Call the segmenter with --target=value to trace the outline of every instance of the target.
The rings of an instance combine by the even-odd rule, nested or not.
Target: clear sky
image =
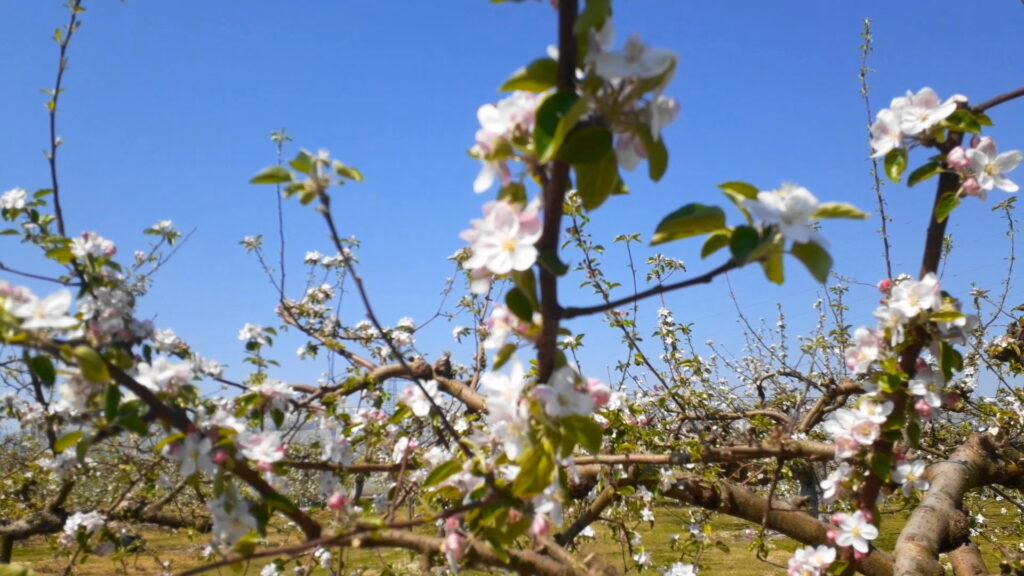
[[[496,89],[508,74],[555,44],[555,16],[546,1],[495,5],[483,0],[383,1],[92,0],[73,44],[60,109],[62,191],[69,232],[94,230],[114,240],[125,256],[147,244],[140,230],[164,218],[195,234],[161,273],[141,309],[161,327],[172,327],[202,354],[221,359],[241,378],[241,344],[235,336],[245,322],[273,325],[274,293],[254,260],[237,244],[244,236],[264,233],[271,251],[277,234],[273,190],[246,184],[252,175],[275,160],[269,132],[285,127],[297,147],[329,149],[335,157],[362,170],[367,181],[336,192],[335,208],[342,232],[361,239],[361,268],[383,322],[392,324],[405,315],[422,322],[436,310],[444,280],[454,272],[446,257],[464,244],[457,236],[490,196],[475,196],[471,185],[480,165],[466,155],[477,127],[476,107],[501,98]],[[607,274],[625,279],[623,255],[610,243],[615,234],[638,232],[648,239],[662,216],[688,202],[727,203],[714,186],[729,180],[746,180],[766,190],[790,180],[808,188],[824,201],[848,201],[874,214],[870,221],[828,222],[822,230],[831,243],[838,273],[871,285],[884,275],[858,75],[862,20],[873,18],[871,97],[875,111],[903,92],[931,85],[942,98],[960,92],[976,103],[1024,84],[1024,5],[1014,0],[903,2],[733,2],[617,1],[614,17],[620,43],[637,31],[649,45],[676,50],[681,60],[669,93],[681,102],[682,114],[664,133],[671,155],[667,176],[655,186],[642,169],[626,177],[633,195],[613,198],[594,214],[593,234],[609,248]],[[5,0],[0,3],[0,70],[3,74],[0,189],[48,187],[45,97],[38,90],[52,86],[58,51],[50,36],[67,18],[59,0]],[[953,214],[954,249],[945,280],[949,289],[965,299],[972,280],[992,289],[1005,268],[1005,225],[989,208],[1005,194],[997,189],[985,204],[969,199]],[[754,268],[730,276],[744,311],[752,317],[770,316],[781,300],[796,328],[814,320],[810,305],[821,288],[791,259],[785,286],[769,285]],[[734,310],[723,281],[668,297],[679,322],[694,322],[698,341],[711,338],[740,353]],[[917,273],[933,181],[913,189],[887,184],[896,272]],[[313,212],[293,202],[285,206],[292,295],[297,296],[305,250],[329,251],[325,230]],[[1024,148],[1024,101],[993,110],[993,134],[1001,149]],[[591,330],[589,370],[603,376],[609,358],[620,358],[617,333]],[[877,294],[871,286],[854,286],[849,298],[851,324],[869,324]],[[275,353],[291,370],[276,375],[292,381],[314,379],[322,366],[293,361],[296,343],[287,343]],[[665,245],[662,252],[685,260],[692,275],[721,262],[698,260],[698,240]],[[420,336],[422,350],[432,355],[453,346],[448,323]],[[45,274],[48,270],[5,239],[0,260]],[[584,305],[595,299],[569,281],[562,304]],[[641,311],[649,322],[660,304],[649,301]],[[345,319],[355,323],[362,315],[351,307]],[[911,155],[912,168],[925,160],[921,151]],[[1019,285],[1010,303],[1024,302]]]

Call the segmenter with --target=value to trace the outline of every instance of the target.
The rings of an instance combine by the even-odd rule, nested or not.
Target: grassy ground
[[[703,574],[727,574],[731,576],[772,576],[786,573],[784,567],[797,543],[780,536],[768,537],[768,557],[760,560],[752,549],[752,533],[757,527],[728,517],[719,517],[712,522],[712,536],[700,558]],[[144,531],[145,551],[116,561],[106,558],[89,557],[75,567],[80,576],[159,575],[164,573],[163,563],[169,562],[170,573],[176,573],[201,564],[200,555],[208,540],[208,535],[152,528]],[[680,533],[683,545],[689,538],[689,518],[686,508],[666,505],[655,508],[657,520],[653,528],[647,523],[628,526],[641,534],[644,550],[651,555],[654,568],[645,573],[657,575],[657,568],[682,559],[678,544],[673,550],[671,535]],[[383,575],[382,567],[388,562],[397,568],[397,574],[423,575],[416,556],[400,551],[345,550],[345,574]],[[34,570],[41,575],[61,574],[67,561],[47,538],[36,538],[21,542],[15,547],[14,562]],[[629,547],[605,526],[597,525],[597,539],[582,542],[580,558],[591,552],[602,553],[625,572],[636,574]],[[906,515],[894,513],[884,516],[882,534],[876,543],[883,549],[891,551]],[[1000,504],[994,503],[983,510],[991,527],[1020,521],[1017,513],[1000,515]],[[224,576],[258,576],[265,561],[255,561],[237,572],[229,568],[208,572]],[[998,558],[993,546],[982,539],[978,541],[990,570],[997,570]],[[278,535],[271,538],[272,543],[298,542],[297,536]],[[318,568],[311,573],[319,576],[327,573]],[[284,573],[291,576],[293,564]]]

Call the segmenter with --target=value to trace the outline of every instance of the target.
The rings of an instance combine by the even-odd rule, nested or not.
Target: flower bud
[[[834,545],[837,536],[837,532],[831,529],[826,532],[826,537],[829,544]]]
[[[880,293],[884,294],[888,294],[891,289],[892,285],[892,281],[889,277],[881,280],[877,283],[877,287]]]
[[[964,180],[962,184],[962,191],[963,195],[972,197],[976,196],[980,196],[982,189],[976,178],[971,177]]]
[[[917,412],[920,418],[926,420],[930,420],[932,416],[933,410],[931,406],[922,398],[918,399],[914,406],[915,411]]]
[[[955,170],[966,170],[970,165],[970,161],[966,154],[966,150],[961,146],[957,146],[946,155],[946,164]]]
[[[854,550],[854,559],[858,561],[860,561],[867,557],[867,554],[864,553],[857,550]]]
[[[343,509],[346,505],[348,501],[348,498],[340,492],[335,492],[328,498],[327,503],[328,507],[336,511]]]

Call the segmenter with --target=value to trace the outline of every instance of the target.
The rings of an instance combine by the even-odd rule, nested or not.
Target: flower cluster
[[[960,103],[966,102],[966,98],[960,95],[954,96],[943,102],[930,87],[925,87],[915,94],[909,91],[904,97],[898,97],[892,100],[890,107],[879,111],[870,129],[871,135],[872,157],[884,156],[892,150],[904,147],[907,140],[916,140],[925,136],[932,128],[952,114]]]
[[[1019,191],[1019,186],[1008,178],[1005,174],[1016,168],[1024,159],[1024,154],[1019,150],[997,153],[995,142],[991,137],[972,138],[971,147],[966,149],[960,145],[947,154],[946,163],[961,175],[963,196],[976,196],[983,200],[987,198],[987,192],[995,188],[1011,193]]]
[[[470,150],[470,154],[480,159],[483,165],[474,183],[474,191],[481,194],[492,187],[497,178],[503,186],[511,183],[511,172],[507,163],[513,156],[513,142],[526,141],[532,132],[535,119],[534,113],[539,100],[536,94],[522,91],[517,91],[495,104],[485,104],[478,109],[477,116],[481,126],[476,135],[476,143]]]
[[[540,204],[537,199],[525,207],[503,200],[497,200],[483,205],[483,219],[474,219],[471,223],[472,228],[461,232],[460,237],[470,243],[472,253],[462,266],[471,271],[474,281],[471,287],[474,293],[485,293],[489,287],[492,277],[529,269],[536,261],[538,253],[534,245],[541,235]]]
[[[808,546],[795,550],[793,556],[789,561],[787,567],[787,576],[818,576],[826,573],[827,568],[835,561],[837,551],[833,548],[825,545],[820,545],[816,547]]]

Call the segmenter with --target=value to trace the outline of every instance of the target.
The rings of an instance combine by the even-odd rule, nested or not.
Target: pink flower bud
[[[888,294],[891,289],[892,285],[892,280],[888,278],[884,278],[878,282],[877,287],[880,293],[884,294]]]
[[[223,465],[227,462],[228,458],[227,453],[221,450],[213,452],[212,458],[213,462],[219,465]]]
[[[327,503],[328,507],[336,511],[340,510],[344,508],[348,502],[348,498],[340,492],[335,492],[328,498]]]
[[[459,525],[459,520],[455,517],[449,517],[446,521],[446,530],[450,532],[457,529]]]
[[[604,406],[609,402],[611,395],[611,391],[609,387],[602,382],[595,378],[589,378],[587,381],[587,391],[594,403],[595,409]]]
[[[933,408],[922,398],[915,403],[914,408],[917,412],[920,418],[926,420],[930,420],[932,416]]]
[[[871,511],[866,509],[861,509],[861,513],[864,519],[868,522],[873,522],[873,515]]]
[[[957,146],[947,154],[946,160],[946,164],[955,170],[966,170],[970,165],[970,161],[966,154],[966,150],[961,146]]]
[[[837,536],[837,532],[831,529],[826,532],[826,536],[828,543],[833,545],[835,544],[835,540]]]
[[[521,519],[522,515],[520,511],[515,509],[509,509],[508,514],[508,520],[511,524],[517,522]]]
[[[458,561],[464,556],[464,545],[465,537],[456,532],[452,532],[445,537],[444,544],[445,553],[451,560]]]
[[[542,514],[536,514],[533,519],[530,529],[531,534],[539,536],[547,536],[550,532],[551,526],[546,516]]]
[[[962,398],[960,395],[954,392],[950,392],[943,396],[943,407],[947,409],[956,409],[960,406]]]
[[[962,184],[962,191],[965,196],[973,197],[981,195],[982,189],[976,178],[971,177],[964,180]]]
[[[834,513],[830,518],[830,522],[834,525],[839,525],[845,515],[846,514],[840,513]]]
[[[857,550],[854,550],[854,556],[855,560],[860,561],[866,558],[867,554],[864,553]]]

